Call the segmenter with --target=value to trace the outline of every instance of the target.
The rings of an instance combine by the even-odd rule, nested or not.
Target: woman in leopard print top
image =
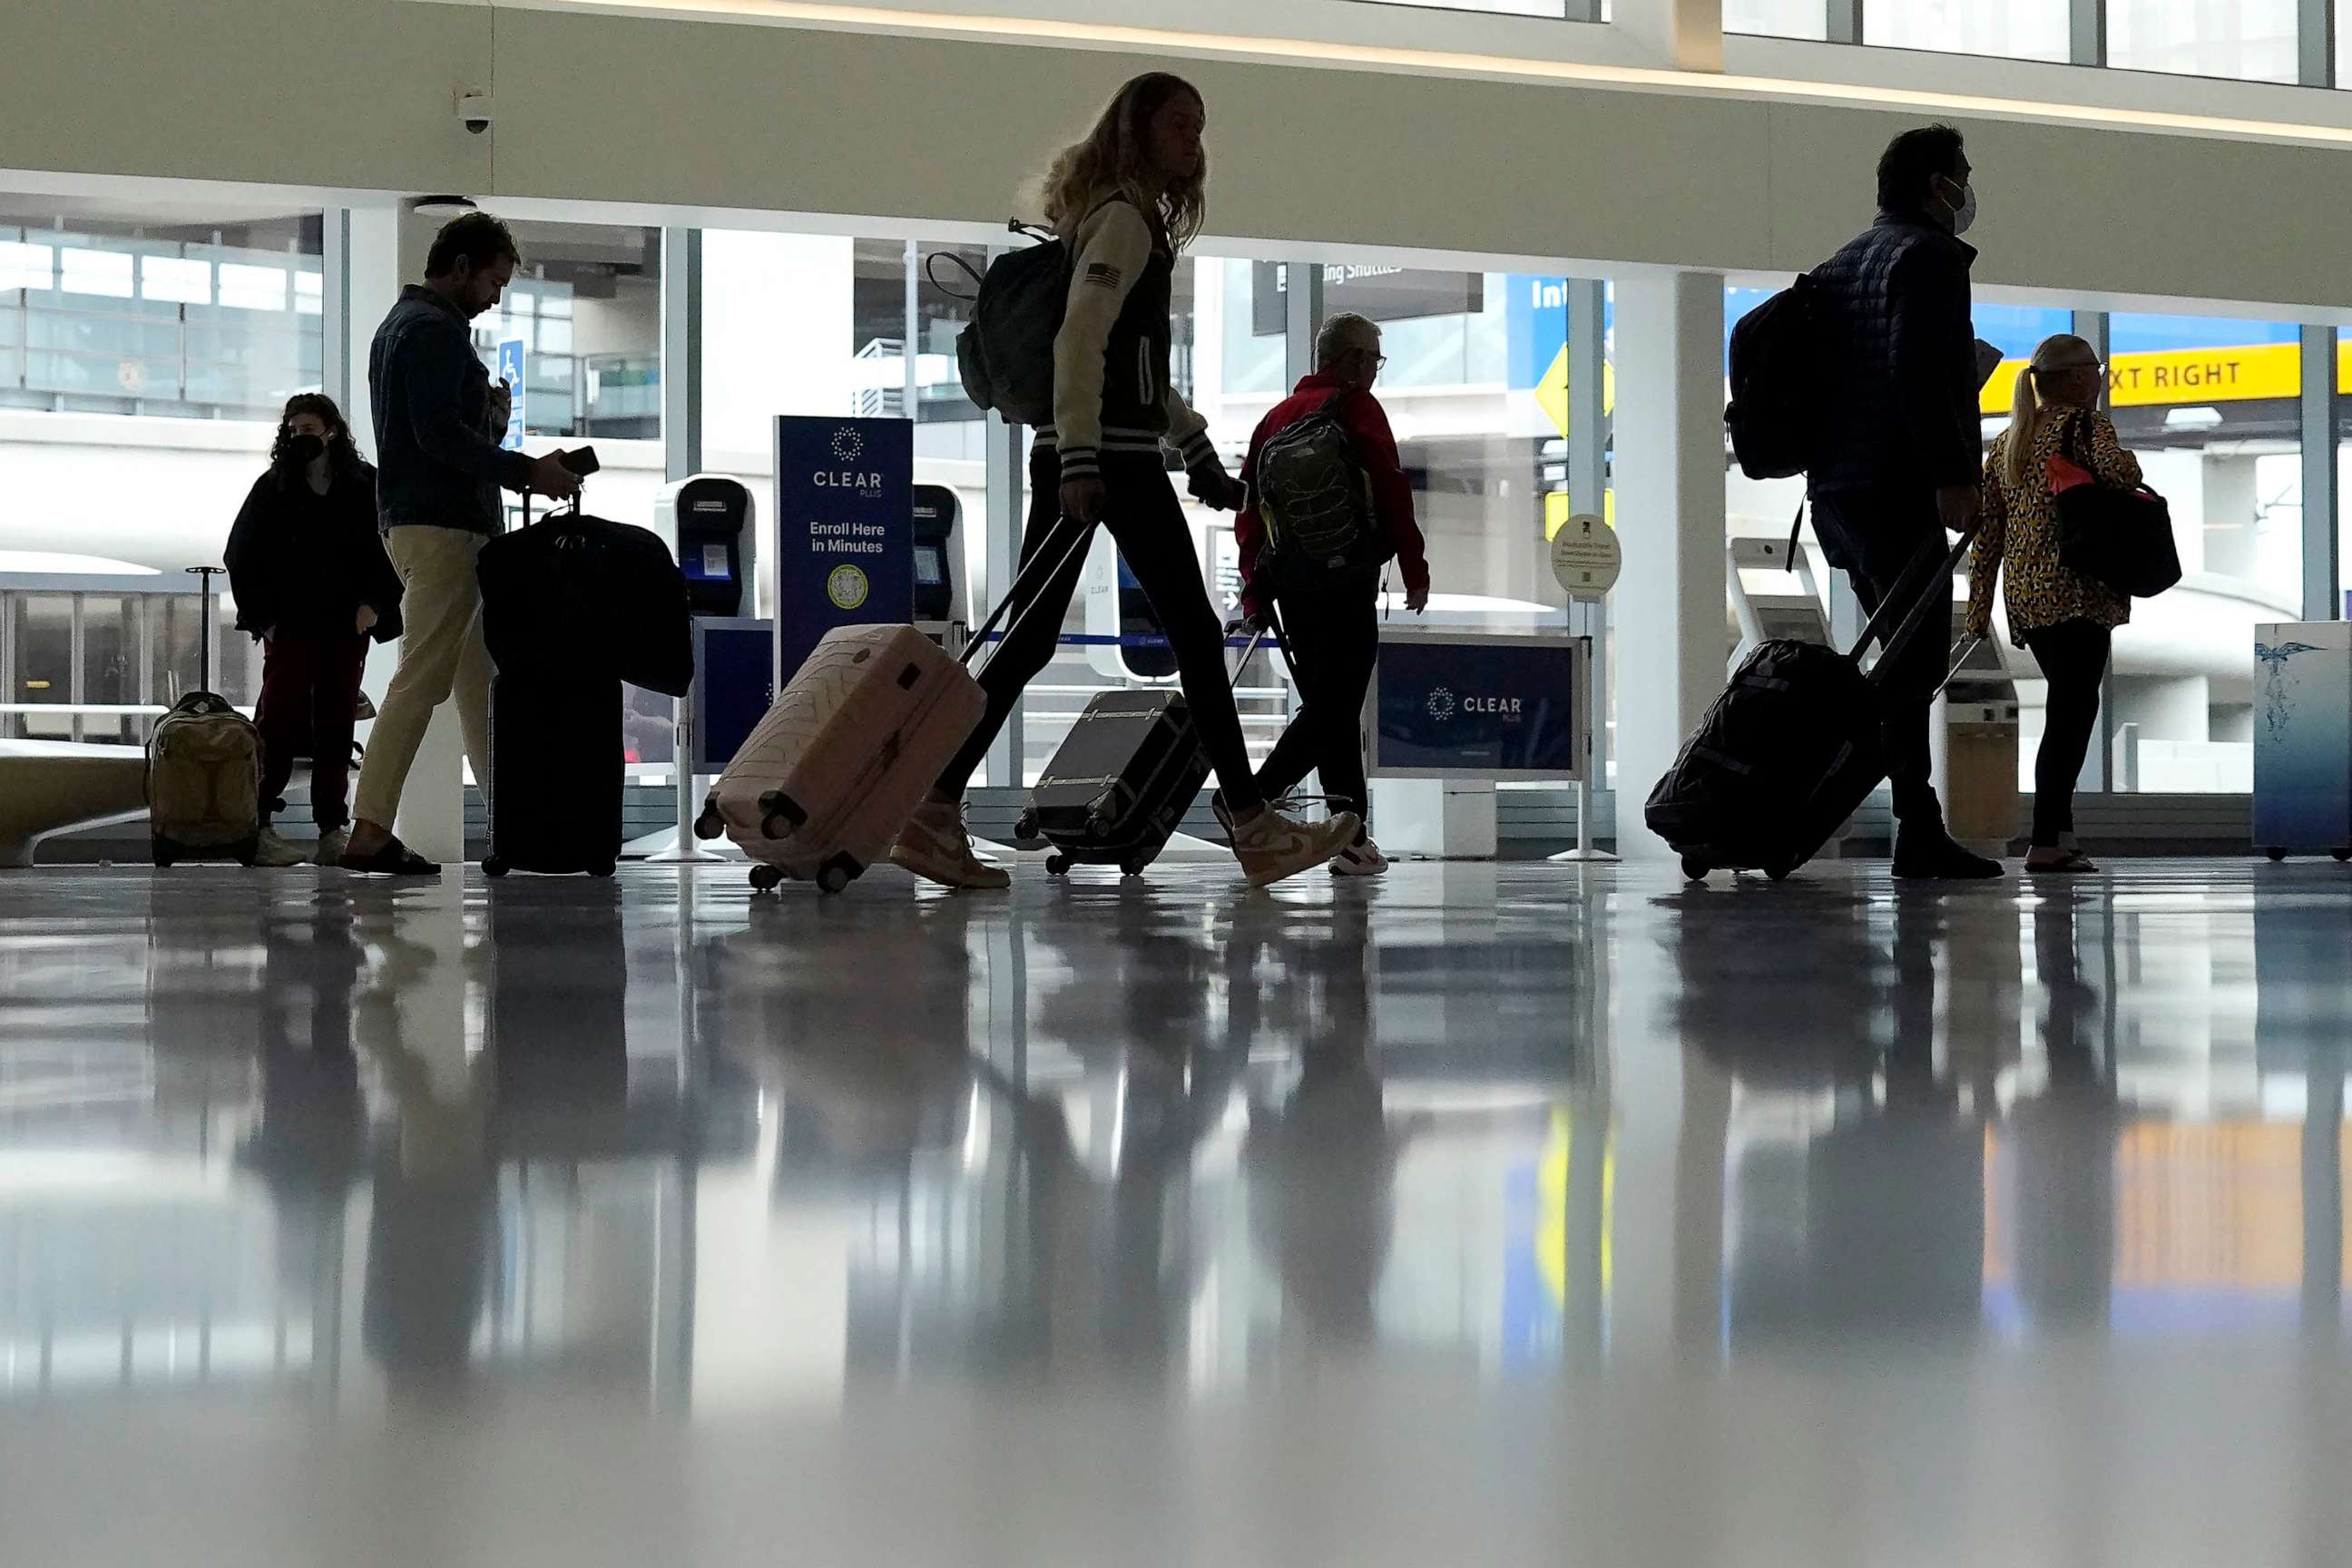
[[[2113,630],[2131,618],[2127,597],[2061,564],[2056,502],[2047,478],[2048,460],[2065,452],[2070,431],[2078,455],[2104,484],[2126,487],[2141,482],[2140,465],[2121,445],[2113,424],[2096,406],[2105,385],[2103,369],[2094,347],[2078,336],[2063,334],[2045,339],[2018,378],[2011,426],[1993,445],[1985,468],[1980,530],[1972,551],[1969,630],[1990,636],[1995,582],[2005,574],[2005,607],[2011,637],[2033,654],[2049,683],[2044,731],[2037,757],[2032,841],[2028,871],[2093,871],[2097,868],[2073,845],[2073,797],[2095,722]]]

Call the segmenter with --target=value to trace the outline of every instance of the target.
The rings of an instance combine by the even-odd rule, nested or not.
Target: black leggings
[[[1278,797],[1316,772],[1334,811],[1353,811],[1369,821],[1369,795],[1364,764],[1361,712],[1379,650],[1377,571],[1352,574],[1315,593],[1278,595],[1283,629],[1296,659],[1293,674],[1304,703],[1257,773],[1258,784],[1269,797]]]
[[[1225,659],[1223,626],[1209,601],[1187,521],[1168,474],[1156,455],[1108,450],[1100,456],[1101,474],[1109,492],[1104,521],[1177,656],[1181,681],[1196,729],[1231,808],[1246,812],[1262,803],[1263,795],[1253,778]],[[938,779],[938,794],[961,795],[1024,689],[1052,660],[1072,598],[1083,574],[1087,552],[1081,548],[1024,603],[1008,611],[1004,641],[983,658],[980,681],[989,702],[978,729]],[[1031,499],[1022,550],[1024,564],[1051,539],[1061,518],[1059,454],[1043,446],[1033,451],[1030,468]]]
[[[2063,835],[2074,831],[2073,800],[2096,724],[2103,679],[2110,657],[2111,631],[2086,620],[2074,619],[2022,634],[2024,641],[2039,663],[2048,682],[2044,727],[2036,759],[2032,846],[2038,848],[2058,847]]]

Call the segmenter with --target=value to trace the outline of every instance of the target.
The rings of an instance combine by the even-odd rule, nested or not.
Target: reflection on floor
[[[1251,896],[1221,867],[1023,881],[1011,896],[946,897],[879,874],[844,897],[750,900],[731,872],[395,887],[314,871],[54,869],[0,879],[0,1563],[2336,1563],[2352,1553],[2344,1387],[2344,1079],[2352,1037],[2352,879],[2337,867],[2131,866],[2108,878],[1922,892],[1864,871],[1693,889],[1651,868],[1405,866],[1378,887],[1313,879]]]

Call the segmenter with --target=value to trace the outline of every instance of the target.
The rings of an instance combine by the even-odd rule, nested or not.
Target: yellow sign
[[[1555,540],[1573,515],[1568,494],[1560,490],[1545,494],[1545,537],[1548,542]],[[1614,493],[1613,487],[1604,491],[1603,519],[1612,529],[1615,527]]]
[[[2166,406],[2299,398],[2301,392],[2301,344],[2289,342],[2114,355],[2109,367],[2111,399],[2116,406]],[[1991,417],[2010,413],[2017,376],[2027,362],[2005,359],[1986,384],[1981,395],[1981,412]],[[2338,390],[2352,390],[2352,338],[2338,343]]]
[[[1563,345],[1550,366],[1533,390],[1537,402],[1564,438],[1570,434],[1568,386],[1570,356],[1568,347]],[[1613,413],[1615,374],[1613,364],[1603,362],[1603,414]]]

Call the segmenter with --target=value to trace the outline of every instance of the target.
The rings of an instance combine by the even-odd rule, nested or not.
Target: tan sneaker
[[[252,864],[257,867],[270,868],[289,868],[306,864],[312,858],[311,854],[280,836],[275,829],[264,827],[258,837],[257,849]]]
[[[314,859],[318,866],[331,868],[336,866],[348,848],[350,834],[348,828],[337,828],[320,835]]]
[[[1220,797],[1214,801],[1214,809],[1252,887],[1265,887],[1328,862],[1352,843],[1362,825],[1358,814],[1339,812],[1323,823],[1306,823],[1270,807],[1240,825]]]
[[[926,800],[905,826],[889,853],[893,863],[922,878],[953,889],[1001,889],[1010,886],[1011,875],[1002,867],[977,855],[964,823],[962,804]]]

